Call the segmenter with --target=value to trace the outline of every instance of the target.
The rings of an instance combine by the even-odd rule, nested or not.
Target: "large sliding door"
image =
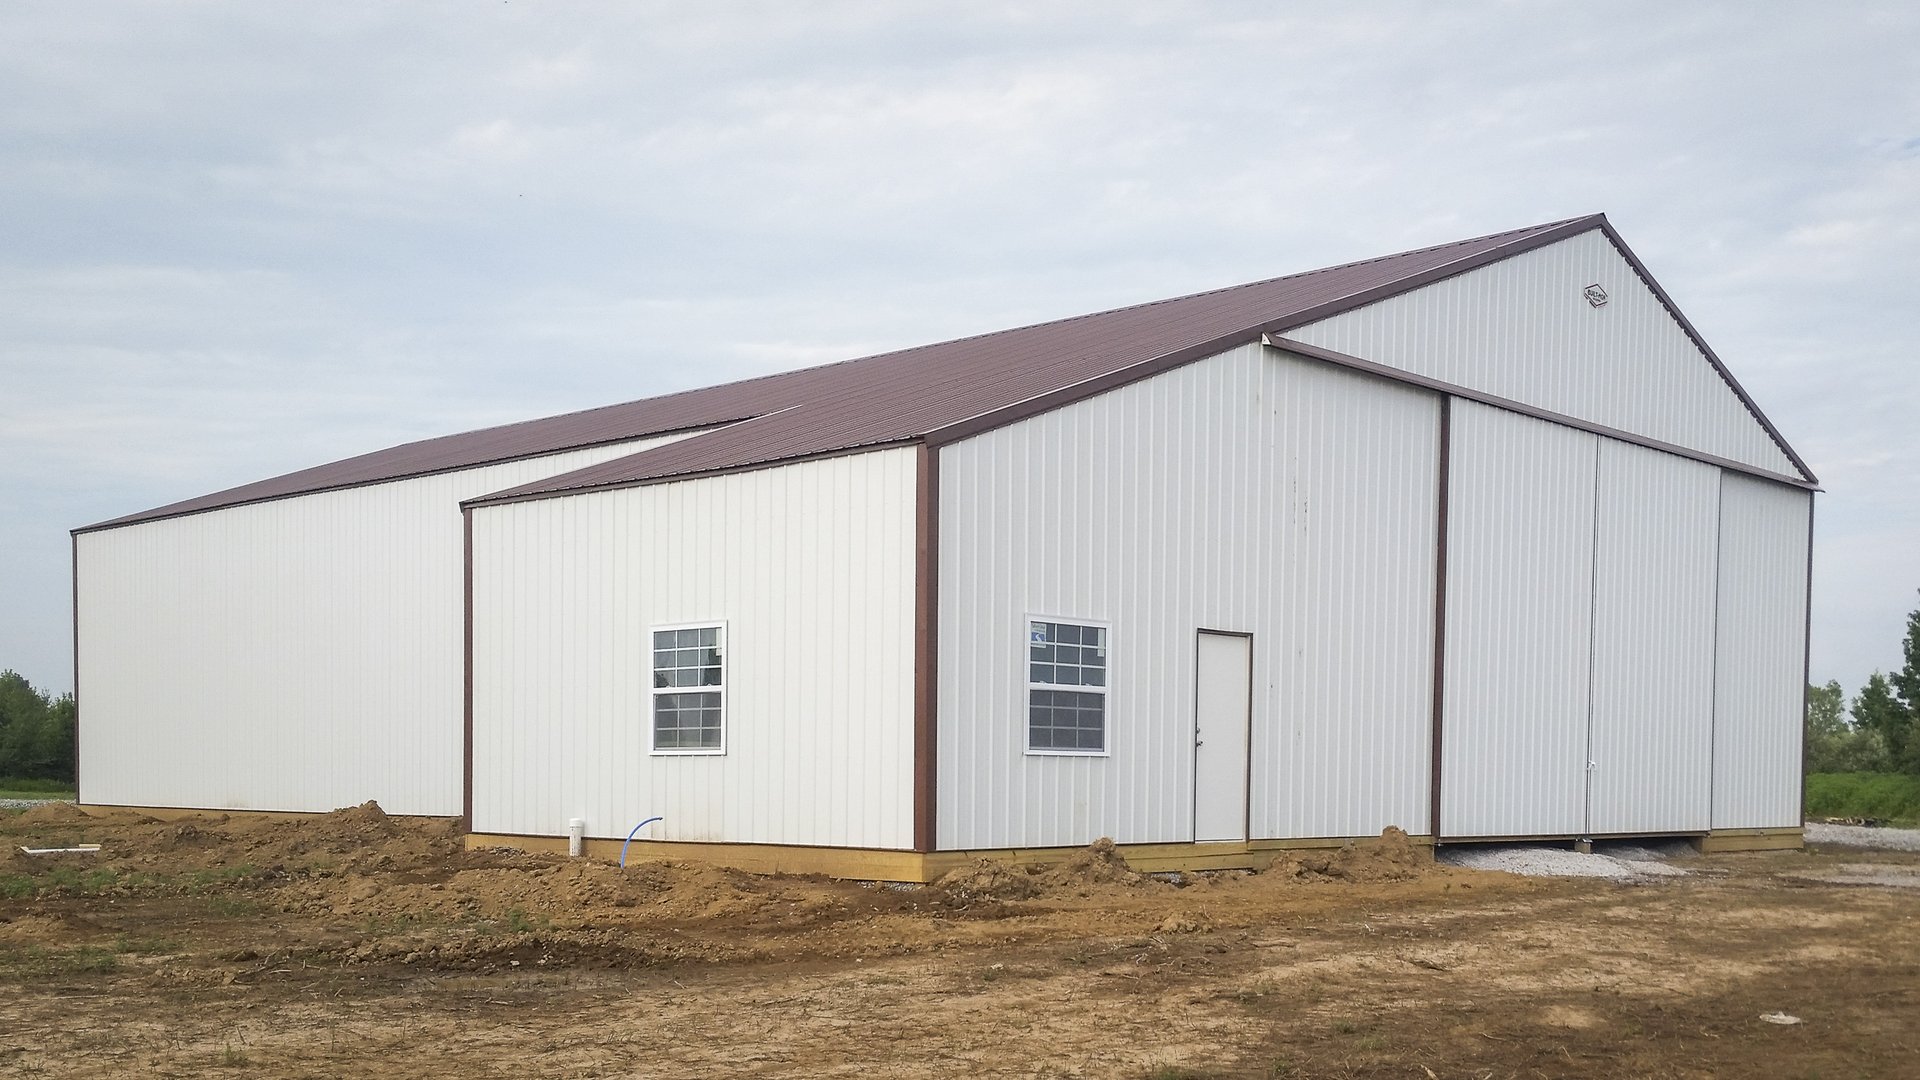
[[[1452,839],[1704,832],[1711,826],[1719,476],[1715,467],[1474,403],[1455,402],[1452,425],[1439,835]]]

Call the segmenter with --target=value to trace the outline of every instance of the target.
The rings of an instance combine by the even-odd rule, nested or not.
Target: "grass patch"
[[[85,946],[61,950],[36,947],[0,951],[0,976],[19,978],[38,978],[90,974],[105,974],[117,970],[119,962],[118,955],[112,948]]]
[[[121,934],[116,940],[113,949],[116,953],[144,956],[169,955],[183,952],[182,945],[178,940],[158,937],[135,937]]]
[[[1806,778],[1806,814],[1812,818],[1850,817],[1879,819],[1905,826],[1920,824],[1920,776],[1888,773],[1814,773]]]
[[[72,781],[51,779],[10,777],[0,777],[0,798],[45,799],[73,799],[77,793]]]

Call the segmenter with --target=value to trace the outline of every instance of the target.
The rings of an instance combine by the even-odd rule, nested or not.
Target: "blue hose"
[[[624,868],[627,861],[628,849],[635,835],[642,828],[651,823],[663,820],[659,815],[642,821],[630,831],[622,848],[619,865]]]

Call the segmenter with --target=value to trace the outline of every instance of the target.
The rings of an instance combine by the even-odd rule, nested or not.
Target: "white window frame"
[[[1022,743],[1026,757],[1111,758],[1115,731],[1112,688],[1114,667],[1114,634],[1111,622],[1090,618],[1029,613],[1020,624],[1018,656],[1024,689],[1019,713],[1022,727]],[[1105,684],[1097,687],[1078,684],[1043,683],[1032,680],[1031,655],[1031,627],[1034,622],[1065,624],[1101,630],[1104,635],[1107,662]],[[1103,697],[1102,721],[1102,748],[1098,750],[1055,748],[1038,748],[1032,745],[1031,709],[1034,690],[1098,693]]]
[[[646,657],[648,661],[647,682],[650,690],[646,720],[649,755],[660,757],[700,756],[720,756],[726,754],[729,728],[727,684],[730,680],[728,660],[728,623],[723,620],[702,621],[656,625],[648,627]],[[656,671],[654,664],[654,637],[655,633],[680,630],[717,630],[716,645],[720,658],[721,682],[717,687],[654,687]],[[657,747],[657,701],[663,694],[719,692],[720,698],[720,744],[716,747]]]

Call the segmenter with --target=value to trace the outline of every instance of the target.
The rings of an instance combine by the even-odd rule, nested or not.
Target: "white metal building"
[[[81,797],[136,806],[321,810],[377,797],[391,813],[464,815],[477,838],[546,844],[579,818],[590,837],[615,842],[646,817],[653,841],[747,865],[920,879],[983,850],[1034,857],[1110,835],[1146,866],[1247,865],[1276,848],[1375,834],[1390,825],[1437,840],[1687,834],[1724,847],[1798,842],[1811,502],[1817,481],[1607,223],[1596,215],[1228,289],[382,451],[75,531]]]

